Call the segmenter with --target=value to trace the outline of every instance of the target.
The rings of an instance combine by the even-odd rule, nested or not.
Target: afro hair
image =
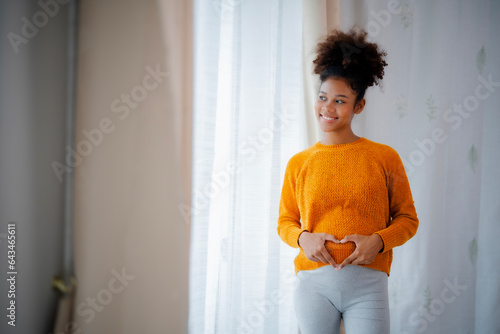
[[[347,80],[351,87],[357,94],[357,101],[362,99],[367,88],[374,85],[378,85],[384,76],[384,67],[388,65],[385,59],[387,55],[385,51],[380,49],[376,43],[371,43],[367,41],[367,32],[353,27],[347,33],[337,29],[333,31],[318,43],[316,49],[316,57],[313,62],[314,66],[314,73],[319,75],[321,83],[330,77],[341,78]]]

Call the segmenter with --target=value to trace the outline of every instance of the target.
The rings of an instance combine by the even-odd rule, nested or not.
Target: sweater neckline
[[[356,140],[352,142],[343,144],[339,144],[327,145],[323,144],[319,141],[314,145],[318,148],[327,149],[338,149],[347,148],[360,145],[361,144],[365,142],[366,142],[366,138],[362,137],[361,137]]]

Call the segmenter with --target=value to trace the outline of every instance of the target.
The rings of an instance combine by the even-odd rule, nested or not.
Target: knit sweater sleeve
[[[298,160],[296,155],[289,160],[286,168],[279,207],[279,214],[277,231],[281,239],[286,243],[292,247],[299,248],[298,239],[302,231],[300,217],[300,213],[296,196],[296,180],[301,168],[301,164]]]
[[[392,152],[386,161],[387,165],[387,169],[389,204],[390,215],[391,219],[386,228],[376,232],[382,238],[384,245],[381,252],[386,252],[397,246],[402,245],[415,235],[419,224],[407,176],[405,172],[404,166],[397,152],[391,149]]]

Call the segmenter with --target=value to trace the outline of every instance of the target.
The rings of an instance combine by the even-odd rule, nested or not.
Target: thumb
[[[343,238],[340,242],[341,243],[351,242],[355,242],[356,243],[358,238],[356,234],[352,234],[354,235],[348,235]]]

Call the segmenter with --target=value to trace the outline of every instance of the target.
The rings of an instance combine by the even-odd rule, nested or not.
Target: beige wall
[[[75,321],[83,333],[187,333],[189,224],[183,220],[178,207],[181,203],[189,204],[190,193],[191,119],[191,76],[192,10],[190,1],[87,0],[81,2],[80,15],[76,135],[77,150],[82,156],[81,163],[75,167],[75,235],[76,273],[79,284],[76,301]],[[94,133],[94,144],[84,135],[83,130]],[[123,270],[128,277],[121,281],[115,277]],[[149,73],[157,70],[168,73],[154,76]]]

